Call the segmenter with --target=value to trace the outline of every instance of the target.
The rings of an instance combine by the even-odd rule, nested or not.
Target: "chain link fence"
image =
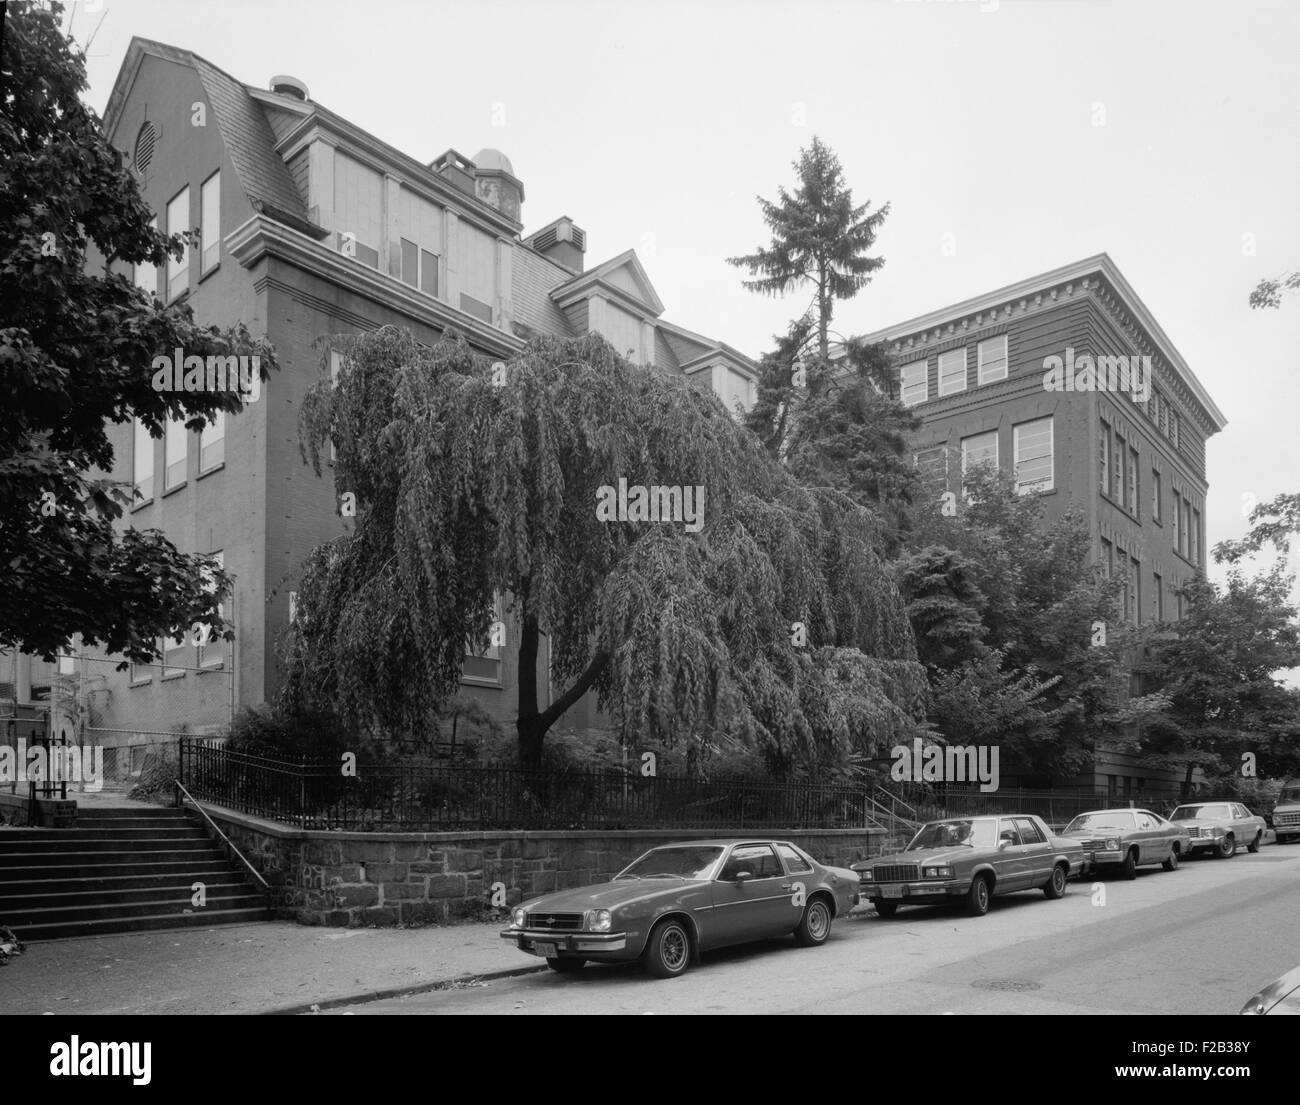
[[[36,732],[48,730],[50,740],[78,748],[83,777],[75,789],[128,790],[153,770],[177,759],[177,741],[182,736],[221,738],[228,732],[234,713],[234,685],[229,653],[179,644],[166,650],[157,664],[119,666],[120,660],[87,653],[66,654],[53,662],[11,653],[0,656],[0,737],[14,747],[22,739],[30,749]]]

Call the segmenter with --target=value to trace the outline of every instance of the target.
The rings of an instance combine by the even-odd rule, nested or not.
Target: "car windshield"
[[[1278,800],[1279,804],[1285,804],[1300,803],[1300,787],[1294,788],[1286,788],[1282,790]]]
[[[617,875],[616,878],[639,878],[676,877],[691,880],[702,880],[708,877],[709,872],[723,852],[722,846],[684,846],[655,849],[639,858]]]
[[[1207,818],[1208,819],[1227,819],[1231,817],[1227,806],[1220,804],[1203,804],[1201,805],[1183,805],[1178,807],[1171,816],[1171,820]]]
[[[989,818],[952,820],[926,824],[921,828],[908,846],[907,851],[962,845],[974,847],[993,847],[996,839],[996,819]]]
[[[1074,818],[1068,825],[1065,831],[1092,830],[1110,829],[1123,831],[1130,830],[1134,827],[1133,815],[1127,812],[1111,811],[1101,811],[1092,813],[1082,814]]]

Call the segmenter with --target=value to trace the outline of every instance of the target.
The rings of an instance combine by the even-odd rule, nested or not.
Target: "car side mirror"
[[[732,880],[739,884],[744,882],[745,880],[753,878],[753,872],[749,870],[746,869],[735,872]]]
[[[998,846],[999,850],[1003,850],[1011,846],[1012,846],[1012,841],[1008,839],[1000,839]]]

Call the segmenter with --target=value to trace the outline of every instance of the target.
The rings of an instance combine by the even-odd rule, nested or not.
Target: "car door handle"
[[[789,891],[793,890],[793,884],[789,883],[780,885],[783,891]]]

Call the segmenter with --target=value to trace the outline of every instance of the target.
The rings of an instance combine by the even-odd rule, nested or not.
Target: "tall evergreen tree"
[[[781,295],[810,283],[815,291],[812,309],[821,361],[830,359],[830,329],[835,301],[850,299],[869,283],[873,274],[883,266],[884,259],[867,256],[889,211],[889,203],[870,213],[871,201],[855,206],[837,156],[816,136],[793,165],[798,181],[793,196],[780,186],[776,203],[757,197],[764,220],[772,233],[771,242],[750,254],[729,259],[730,264],[747,269],[752,279],[743,282],[745,287],[768,295]]]

